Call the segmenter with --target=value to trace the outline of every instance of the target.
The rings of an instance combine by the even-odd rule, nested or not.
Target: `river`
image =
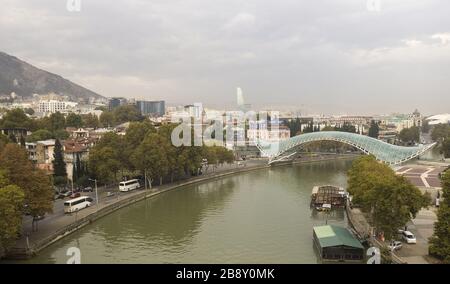
[[[335,160],[289,166],[283,166],[254,171],[181,188],[134,204],[104,217],[72,234],[41,251],[39,255],[24,262],[31,263],[65,263],[69,257],[65,255],[68,248],[77,247],[81,250],[81,263],[318,263],[312,242],[312,226],[317,225],[330,224],[347,225],[344,211],[333,211],[330,216],[310,210],[310,195],[313,186],[323,184],[346,186],[346,172],[351,164],[351,160]]]

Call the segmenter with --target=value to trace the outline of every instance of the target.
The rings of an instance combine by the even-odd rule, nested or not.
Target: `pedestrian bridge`
[[[436,145],[436,143],[411,147],[405,147],[390,144],[368,136],[352,133],[333,131],[322,131],[298,135],[289,139],[278,142],[268,142],[260,140],[255,142],[261,152],[269,158],[269,164],[277,162],[288,161],[294,159],[301,146],[308,143],[318,141],[334,141],[344,143],[352,146],[367,154],[373,155],[380,161],[390,165],[397,165],[419,156]]]

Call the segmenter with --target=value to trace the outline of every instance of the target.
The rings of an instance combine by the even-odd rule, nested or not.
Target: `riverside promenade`
[[[119,209],[134,203],[157,195],[168,191],[178,189],[189,184],[199,183],[214,179],[255,170],[266,169],[272,167],[267,164],[267,159],[256,159],[228,165],[219,166],[213,170],[211,166],[203,175],[172,183],[154,187],[151,189],[143,189],[117,194],[111,197],[106,196],[107,191],[117,191],[114,187],[99,188],[99,202],[97,206],[94,201],[92,206],[76,213],[68,214],[63,214],[63,200],[56,200],[54,213],[47,216],[38,223],[38,231],[31,233],[31,217],[25,217],[24,219],[21,237],[13,248],[9,250],[6,259],[27,259],[37,254],[43,249],[53,243],[100,218],[109,214]],[[339,156],[334,155],[330,156],[319,156],[305,157],[294,162],[297,163],[304,163],[336,159],[343,159],[354,158],[354,155],[347,155]]]

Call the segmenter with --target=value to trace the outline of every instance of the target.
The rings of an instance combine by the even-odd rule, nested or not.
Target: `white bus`
[[[140,184],[138,180],[136,179],[131,179],[133,180],[124,181],[119,183],[119,190],[122,192],[124,192],[139,188],[140,188]]]
[[[93,199],[87,196],[82,196],[77,198],[69,200],[65,202],[64,203],[64,212],[66,213],[70,213],[75,212],[88,207],[91,206]]]

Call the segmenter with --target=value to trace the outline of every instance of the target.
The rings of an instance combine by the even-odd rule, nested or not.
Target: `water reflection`
[[[313,226],[328,223],[345,225],[345,214],[343,210],[334,211],[329,215],[310,210],[310,199],[312,187],[319,184],[333,184],[346,187],[346,172],[352,161],[330,161],[318,163],[279,167],[255,171],[182,188],[129,206],[101,219],[47,248],[37,257],[27,262],[49,263],[64,263],[67,259],[65,253],[68,247],[74,246],[81,247],[83,263],[316,263],[317,259],[311,246]]]

